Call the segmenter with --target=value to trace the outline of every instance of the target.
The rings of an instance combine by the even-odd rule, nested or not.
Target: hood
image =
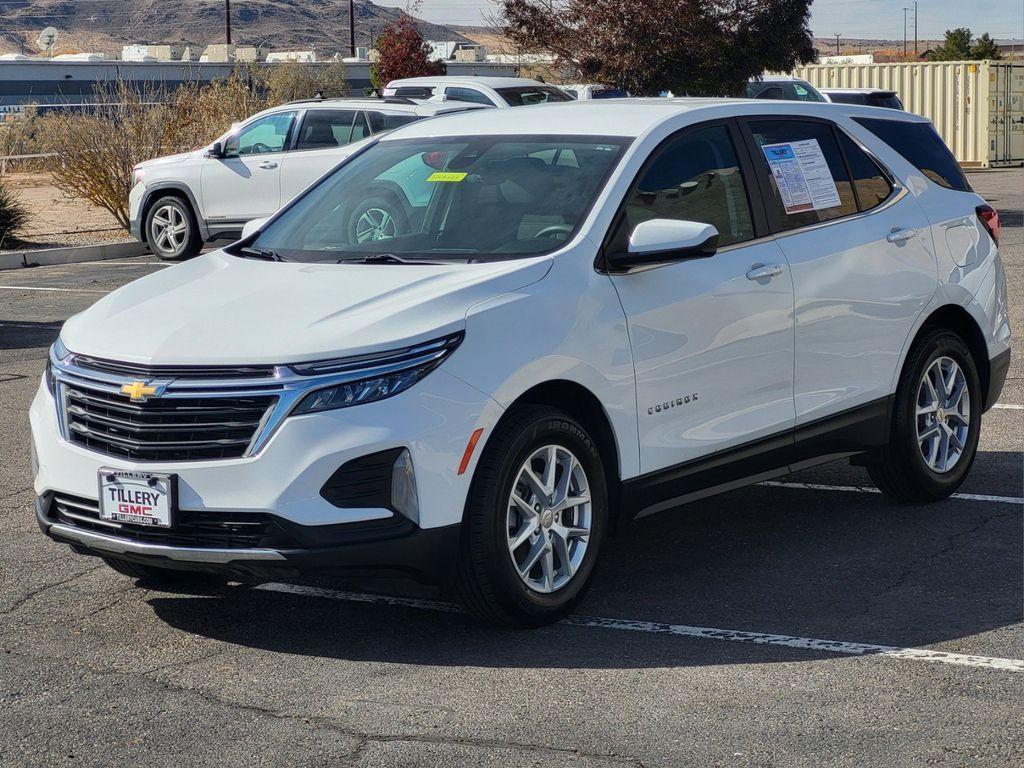
[[[147,169],[170,165],[178,164],[197,157],[202,157],[208,151],[208,147],[204,147],[199,149],[177,154],[165,156],[145,161],[140,163],[135,166],[136,168]]]
[[[62,342],[75,353],[145,365],[222,365],[290,363],[374,352],[427,340],[464,328],[467,309],[480,302],[521,288],[542,278],[551,266],[551,258],[531,258],[483,264],[420,265],[380,264],[307,264],[271,262],[236,257],[216,251],[173,267],[167,268],[122,287],[66,322],[61,332]]]

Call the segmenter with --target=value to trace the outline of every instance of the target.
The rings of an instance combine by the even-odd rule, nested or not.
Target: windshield
[[[381,141],[337,168],[268,225],[248,248],[248,253],[271,254],[282,259],[305,262],[333,262],[349,260],[483,260],[547,253],[571,237],[586,215],[630,139],[586,136],[511,137],[452,137]]]
[[[568,94],[559,88],[551,86],[539,85],[533,86],[498,88],[496,90],[510,106],[520,106],[537,104],[549,102],[564,102],[574,100]]]
[[[787,100],[814,102],[826,102],[826,100],[815,88],[805,81],[797,80],[790,81],[771,81],[749,82],[746,87],[746,94],[748,98]]]

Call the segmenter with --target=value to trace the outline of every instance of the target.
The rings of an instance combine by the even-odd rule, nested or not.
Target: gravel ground
[[[9,173],[2,177],[4,182],[14,190],[29,212],[29,222],[23,232],[19,233],[20,242],[15,246],[0,247],[0,252],[7,250],[19,251],[80,245],[88,245],[128,241],[132,238],[116,221],[110,213],[81,199],[65,195],[53,185],[48,173]]]
[[[1008,766],[1024,764],[1024,632],[1022,511],[1024,410],[1000,407],[985,415],[978,459],[962,496],[929,506],[897,507],[871,491],[866,473],[840,462],[785,478],[786,487],[753,486],[645,520],[612,541],[589,597],[571,621],[534,632],[496,631],[435,603],[382,600],[337,591],[231,587],[196,595],[147,589],[40,536],[33,517],[26,412],[60,322],[120,284],[165,266],[143,258],[11,272],[0,277],[0,446],[0,639],[0,765],[156,766],[257,765],[455,766]],[[970,174],[972,183],[1000,208],[1017,344],[1024,335],[1024,170]],[[1024,405],[1023,356],[1017,351],[1000,406]],[[700,626],[725,630],[698,637]]]

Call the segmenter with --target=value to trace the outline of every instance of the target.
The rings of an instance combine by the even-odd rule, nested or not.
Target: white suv
[[[574,98],[559,87],[524,78],[452,76],[426,76],[393,80],[386,85],[383,91],[384,97],[404,97],[416,100],[431,99],[443,99],[450,102],[462,102],[504,108],[570,101]]]
[[[232,129],[209,146],[192,152],[155,159],[139,164],[134,171],[134,183],[129,198],[131,232],[161,259],[172,260],[194,256],[208,239],[238,236],[247,221],[266,217],[344,159],[365,145],[368,138],[423,118],[481,108],[469,104],[417,103],[407,99],[369,99],[316,99],[290,103],[260,112]]]
[[[640,99],[578,102],[522,112],[516,121],[490,110],[405,126],[357,154],[239,243],[128,284],[65,323],[31,409],[38,522],[48,535],[140,579],[169,580],[197,571],[256,580],[318,569],[390,569],[453,585],[472,611],[500,623],[532,626],[562,617],[583,595],[607,534],[629,519],[676,508],[680,503],[842,457],[863,463],[886,495],[909,503],[944,499],[962,484],[975,458],[982,413],[998,398],[1009,366],[1010,332],[997,214],[976,194],[929,122],[911,114],[860,107],[757,101]],[[397,208],[395,230],[361,237],[358,214],[366,197],[389,198]]]

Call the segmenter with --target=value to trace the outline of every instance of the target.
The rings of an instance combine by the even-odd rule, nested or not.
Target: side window
[[[390,113],[374,111],[370,111],[366,113],[369,123],[371,131],[375,134],[392,130],[420,119],[417,115],[404,113]]]
[[[777,230],[789,230],[858,213],[857,202],[842,155],[830,124],[787,119],[750,121],[749,127],[758,150],[754,161],[761,164],[770,179],[773,196],[764,202]]]
[[[351,142],[359,141],[370,135],[370,131],[365,114],[360,111],[356,115],[352,128],[351,137]]]
[[[944,187],[961,191],[971,191],[971,187],[958,163],[939,135],[930,123],[911,122],[873,118],[854,118],[855,121],[870,131],[890,146],[932,181]]]
[[[494,102],[484,94],[474,89],[458,87],[448,87],[445,92],[448,100],[495,106]]]
[[[872,159],[843,131],[836,131],[851,174],[860,210],[865,211],[872,209],[886,200],[892,194],[893,188],[884,173]]]
[[[662,149],[644,173],[627,200],[623,227],[617,234],[616,245],[624,248],[629,235],[638,224],[651,219],[662,218],[700,222],[714,225],[720,233],[720,244],[724,246],[754,238],[754,229],[745,182],[726,126],[712,126],[677,138]]]
[[[225,141],[224,150],[225,157],[231,157],[282,152],[286,148],[296,112],[283,112],[266,116],[246,125]]]
[[[308,110],[305,115],[300,128],[296,149],[302,150],[313,149],[322,149],[343,146],[350,143],[352,131],[353,121],[357,114],[354,110]]]

